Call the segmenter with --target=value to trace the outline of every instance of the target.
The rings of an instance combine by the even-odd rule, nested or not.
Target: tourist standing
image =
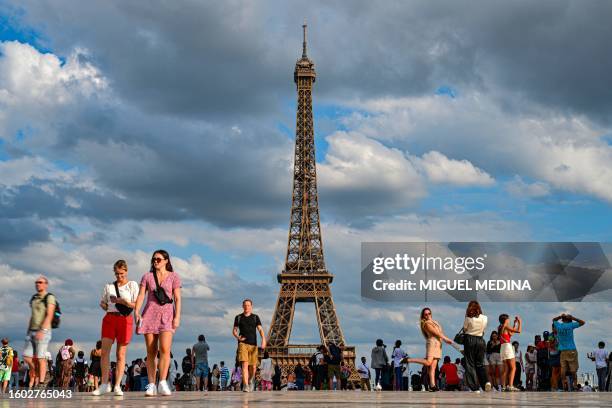
[[[439,390],[436,384],[436,370],[441,357],[442,345],[442,340],[448,344],[452,344],[452,340],[445,335],[441,326],[438,322],[433,319],[431,309],[427,307],[422,309],[420,316],[420,326],[421,332],[426,341],[426,359],[408,358],[406,362],[422,364],[428,370],[429,376],[429,391],[435,392]]]
[[[125,368],[125,359],[128,345],[131,339],[134,328],[132,316],[139,290],[137,282],[128,280],[128,268],[126,260],[117,260],[113,266],[115,281],[104,285],[99,306],[106,312],[102,322],[101,334],[102,338],[101,369],[101,385],[93,391],[93,395],[102,395],[112,391],[114,386],[115,395],[122,396],[123,392],[120,382]],[[112,346],[116,340],[116,371],[114,376],[115,384],[109,384],[110,354]]]
[[[12,347],[9,346],[9,342],[8,338],[4,338],[1,340],[2,346],[0,349],[0,382],[2,389],[2,394],[6,393],[11,376],[12,369],[14,356]]]
[[[333,381],[335,377],[337,384],[341,383],[342,374],[340,369],[340,365],[342,361],[342,352],[341,348],[334,343],[329,341],[325,356],[325,361],[327,365],[327,376],[328,380],[329,390],[333,390]],[[299,390],[299,383],[297,383],[298,387]],[[297,376],[296,379],[297,382]]]
[[[208,376],[209,372],[208,357],[209,346],[205,340],[205,336],[201,333],[198,337],[198,342],[193,345],[191,353],[193,371],[196,378],[196,390],[201,390],[200,385],[203,379],[203,390],[208,391]]]
[[[484,362],[486,349],[486,345],[483,337],[487,326],[488,320],[487,316],[483,314],[479,302],[474,300],[469,302],[466,312],[463,325],[464,339],[465,372],[463,380],[465,384],[472,391],[478,391],[481,387],[486,391],[491,391],[491,384],[488,380]]]
[[[47,277],[41,275],[35,280],[36,292],[31,298],[30,301],[31,312],[23,355],[25,361],[29,367],[29,389],[34,386],[36,379],[39,379],[40,385],[44,389],[47,372],[47,361],[46,357],[48,345],[51,339],[51,326],[57,303],[55,296],[47,292],[49,284]]]
[[[386,353],[386,346],[382,339],[376,339],[376,346],[372,349],[371,354],[371,366],[375,371],[375,385],[377,388],[380,384],[382,370],[388,363],[388,357]]]
[[[173,269],[168,251],[158,250],[152,254],[150,271],[144,274],[140,283],[140,288],[135,307],[137,330],[137,334],[144,334],[147,351],[147,365],[148,383],[145,390],[145,396],[154,396],[158,394],[165,396],[172,395],[167,379],[170,362],[170,352],[172,344],[173,335],[180,325],[181,315],[181,279]],[[155,383],[157,368],[159,365],[159,383],[157,389]],[[145,297],[147,293],[147,301],[141,316],[140,311]],[[158,365],[156,358],[159,351],[160,356]]]
[[[73,343],[72,339],[66,339],[64,346],[61,347],[59,353],[60,357],[59,386],[64,390],[68,389],[70,382],[72,378],[73,364],[73,360],[76,353],[73,347]]]
[[[88,363],[84,356],[84,351],[79,351],[75,360],[74,365],[75,369],[75,373],[76,391],[79,392],[83,392],[85,388],[84,380],[85,380],[88,367]]]
[[[488,357],[488,365],[489,377],[492,383],[495,388],[501,391],[501,374],[502,366],[501,362],[500,349],[501,345],[499,340],[498,331],[492,331],[490,335],[489,342],[488,340],[486,350]]]
[[[537,359],[536,347],[530,344],[527,348],[525,356],[525,364],[526,384],[526,388],[529,392],[534,390],[534,382],[536,365]]]
[[[89,373],[93,378],[93,384],[94,390],[98,389],[99,385],[99,381],[101,377],[101,365],[102,345],[102,341],[97,341],[96,344],[95,349],[91,350],[90,355],[90,359],[91,363],[89,369]]]
[[[305,374],[301,364],[298,362],[294,369],[295,381],[296,386],[297,390],[304,390],[305,376]]]
[[[219,390],[220,372],[218,367],[217,364],[214,364],[212,369],[211,372],[211,377],[212,391],[217,391]]]
[[[593,351],[588,357],[595,362],[596,367],[596,371],[598,379],[598,391],[601,392],[606,391],[606,383],[608,363],[608,353],[605,348],[605,344],[602,340],[598,344],[598,348]]]
[[[20,386],[19,385],[19,374],[20,366],[19,362],[18,353],[16,350],[13,350],[13,363],[11,373],[11,380],[9,386],[10,389],[15,388],[15,390],[19,390]]]
[[[273,387],[273,391],[280,391],[281,389],[282,371],[278,364],[274,364],[274,374],[272,378]]]
[[[221,392],[227,389],[228,383],[230,379],[230,373],[229,368],[225,365],[224,361],[221,361],[219,371],[219,380]],[[236,363],[234,374],[238,376],[238,386],[240,386],[241,379],[242,375],[239,363]]]
[[[398,338],[395,343],[392,353],[392,359],[394,371],[394,376],[395,380],[394,383],[394,387],[395,391],[401,391],[402,387],[402,361],[407,355],[401,347],[402,343]]]
[[[577,384],[578,356],[574,339],[574,329],[584,325],[585,321],[564,313],[557,317],[553,318],[553,325],[557,332],[557,336],[560,354],[561,372],[561,378],[568,391],[572,391]],[[568,376],[572,379],[568,384],[567,380]]]
[[[255,368],[258,362],[257,333],[258,331],[262,339],[261,348],[265,350],[266,344],[266,340],[264,332],[259,316],[252,313],[252,299],[246,299],[242,302],[243,312],[235,317],[232,334],[238,340],[238,360],[242,366],[242,374],[244,386],[242,391],[247,392],[253,391],[251,381],[255,376]]]
[[[520,349],[520,345],[518,341],[513,341],[512,344],[514,350],[515,356],[515,365],[517,368],[515,372],[515,375],[513,379],[513,383],[514,387],[518,389],[521,384],[521,374],[524,370],[523,359],[522,351]]]
[[[501,314],[499,317],[499,321],[500,325],[498,329],[501,344],[500,351],[503,366],[502,375],[502,387],[505,387],[505,391],[518,391],[513,384],[516,368],[516,358],[514,350],[511,343],[511,336],[515,333],[521,333],[522,322],[519,316],[515,316],[513,326],[510,326],[509,316],[506,314]]]
[[[266,350],[260,364],[260,374],[262,386],[262,391],[272,391],[272,379],[275,373],[275,372],[272,360],[269,355],[269,354]]]

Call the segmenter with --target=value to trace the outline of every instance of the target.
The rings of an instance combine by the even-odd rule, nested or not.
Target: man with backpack
[[[342,360],[342,350],[335,344],[330,342],[328,345],[327,352],[325,356],[325,361],[327,364],[327,374],[329,385],[329,390],[333,390],[333,380],[335,375],[335,377],[338,385],[341,383],[342,374],[340,368],[340,364]]]
[[[39,380],[39,387],[44,388],[46,383],[44,383],[47,371],[47,361],[46,357],[48,345],[51,339],[51,331],[54,321],[57,328],[59,314],[55,314],[57,302],[54,295],[47,292],[48,286],[48,279],[41,275],[35,280],[36,293],[30,299],[31,315],[28,326],[24,351],[23,356],[30,369],[30,376],[29,387],[32,388],[37,377]]]
[[[7,338],[2,338],[2,346],[0,349],[0,382],[2,386],[2,394],[6,393],[7,389],[11,376],[14,355],[13,354],[13,349],[9,346],[9,342]]]

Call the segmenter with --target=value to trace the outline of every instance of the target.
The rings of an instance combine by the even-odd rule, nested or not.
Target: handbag
[[[455,336],[454,338],[454,342],[458,344],[463,345],[465,341],[465,335],[463,327]]]
[[[159,304],[163,306],[164,305],[169,303],[173,303],[173,299],[169,297],[168,296],[163,288],[159,286],[159,284],[157,276],[155,272],[150,272],[153,273],[156,286],[156,288],[153,293]]]
[[[129,307],[122,304],[116,303],[115,304],[116,308],[122,316],[128,316],[132,313],[133,309]],[[117,297],[118,299],[120,296],[117,282],[115,280],[114,285],[114,287],[116,291]]]

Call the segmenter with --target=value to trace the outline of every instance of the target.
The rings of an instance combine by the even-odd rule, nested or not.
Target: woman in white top
[[[486,345],[483,337],[487,324],[488,320],[487,316],[482,313],[482,309],[477,301],[474,300],[469,302],[466,312],[463,327],[464,339],[465,374],[464,379],[465,383],[472,391],[476,391],[483,387],[486,391],[491,391],[491,384],[488,380],[484,364]]]
[[[100,395],[113,391],[109,383],[110,359],[110,351],[115,340],[117,341],[116,352],[117,361],[115,378],[116,382],[114,389],[116,395],[123,395],[121,387],[121,379],[124,372],[126,351],[133,332],[133,318],[132,314],[139,291],[139,283],[127,280],[127,262],[119,259],[114,265],[113,269],[116,281],[104,286],[99,306],[106,312],[102,322],[102,326],[101,383],[98,389],[93,391],[93,395]]]

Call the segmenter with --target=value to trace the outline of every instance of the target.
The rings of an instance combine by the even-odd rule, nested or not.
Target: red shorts
[[[129,344],[132,336],[133,328],[133,315],[125,316],[107,313],[103,319],[102,324],[102,332],[101,337],[116,340],[118,344]]]

